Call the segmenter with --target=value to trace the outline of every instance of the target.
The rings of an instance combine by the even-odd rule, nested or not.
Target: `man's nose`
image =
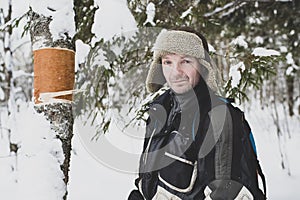
[[[180,62],[175,62],[174,64],[174,68],[177,73],[182,73],[182,67]]]

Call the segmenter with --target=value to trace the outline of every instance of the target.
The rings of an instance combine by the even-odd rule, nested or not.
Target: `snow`
[[[297,155],[299,151],[300,137],[299,117],[295,117],[286,119],[287,116],[285,115],[282,104],[277,105],[278,107],[279,123],[281,127],[284,130],[280,136],[277,136],[276,126],[271,122],[273,121],[272,116],[273,112],[271,107],[262,109],[258,101],[253,101],[252,103],[245,106],[245,115],[252,129],[258,151],[258,158],[262,167],[262,169],[266,176],[268,199],[276,200],[289,199],[299,199],[300,192],[298,188],[300,188],[300,172],[299,168],[300,164],[300,157]],[[283,170],[281,166],[281,162],[282,158],[280,150],[287,152],[284,157],[288,164],[287,168]],[[287,175],[290,170],[291,176]],[[290,133],[291,138],[287,137]]]
[[[11,62],[10,64],[11,59],[11,55],[8,50],[5,54],[4,59],[5,64],[8,69],[11,69]]]
[[[280,52],[285,53],[288,51],[287,47],[283,46],[280,46]]]
[[[230,43],[231,45],[238,46],[246,48],[248,48],[248,44],[245,40],[245,36],[241,35],[239,36]]]
[[[245,66],[243,62],[239,62],[239,63],[230,67],[229,77],[233,78],[231,83],[232,87],[238,87],[238,86],[240,82],[241,76],[241,72],[245,70]]]
[[[286,58],[287,64],[292,65],[296,64],[295,63],[294,59],[293,58],[292,53],[289,52],[286,56]]]
[[[234,4],[234,2],[231,2],[227,4],[222,7],[218,7],[213,11],[209,13],[204,14],[204,17],[209,17],[220,12],[225,10],[233,6]]]
[[[2,88],[0,86],[0,100],[4,100],[5,96],[5,94]]]
[[[295,30],[291,30],[289,34],[292,35],[296,34],[295,33]]]
[[[128,8],[125,0],[95,0],[95,4],[99,6],[99,8],[95,14],[95,20],[94,24],[92,28],[92,32],[97,36],[92,42],[92,47],[95,42],[101,38],[108,40],[114,36],[118,34],[129,32],[136,29],[136,23]]]
[[[14,70],[12,74],[12,77],[15,79],[22,76],[33,77],[33,73],[28,73],[23,70]]]
[[[262,24],[261,20],[259,18],[251,17],[251,15],[248,19],[249,23],[252,24],[258,24],[258,25]]]
[[[131,174],[118,171],[112,169],[100,163],[89,153],[85,147],[81,142],[77,134],[75,134],[73,140],[73,148],[70,171],[69,194],[68,200],[79,200],[86,199],[90,200],[103,199],[109,199],[114,200],[121,199],[125,199],[128,197],[129,193],[134,187],[134,179],[136,178],[136,174]],[[104,152],[108,154],[108,152]]]
[[[261,36],[258,36],[254,38],[256,44],[263,44],[264,40]]]
[[[296,47],[298,46],[299,42],[298,41],[294,41],[293,45]]]
[[[8,10],[9,2],[7,1],[0,1],[0,8],[3,9],[4,16],[7,16],[8,12]]]
[[[231,7],[228,11],[223,13],[220,17],[221,18],[226,17],[228,15],[232,14],[232,13],[245,5],[247,5],[247,3],[245,2],[241,3],[239,5]]]
[[[56,11],[51,14],[53,20],[52,20],[49,26],[50,30],[51,33],[54,41],[60,39],[65,39],[66,37],[65,33],[67,33],[69,37],[73,37],[75,34],[75,24],[74,17],[73,2],[68,0],[63,0],[65,1],[60,0],[59,3],[60,3],[59,7],[54,8]],[[57,1],[52,1],[55,2],[59,2]],[[46,5],[48,4],[43,4]]]
[[[32,7],[33,11],[44,15],[45,16],[51,16],[52,20],[49,26],[52,35],[54,40],[65,38],[67,36],[63,33],[67,33],[71,37],[73,37],[75,33],[74,12],[73,9],[73,2],[68,0],[53,1],[49,0],[25,0],[20,4],[20,0],[11,0],[12,4],[12,18],[16,18],[21,16],[25,14],[29,9],[29,7]],[[6,8],[8,4],[9,0],[1,0],[0,7]],[[36,49],[44,47],[42,39],[40,44],[36,44],[32,49]],[[21,21],[19,26],[23,28],[25,21]],[[24,39],[23,37],[20,41],[15,43],[21,43]],[[25,39],[29,39],[26,36]],[[18,34],[20,35],[21,31]],[[8,9],[4,9],[5,11]],[[9,22],[10,23],[13,21]]]
[[[184,11],[180,17],[182,19],[186,17],[187,15],[191,14],[192,10],[193,7],[191,5],[185,12]]]
[[[7,113],[0,109],[0,178],[0,186],[1,190],[0,199],[23,200],[51,200],[60,199],[65,190],[59,165],[53,163],[60,163],[63,158],[60,141],[53,138],[54,134],[50,129],[49,123],[45,121],[43,117],[35,112],[32,105],[28,106],[20,103],[20,112],[9,117]],[[72,157],[71,155],[70,180],[68,187],[68,200],[75,200],[87,199],[91,200],[102,199],[126,199],[130,191],[135,188],[134,183],[138,166],[137,160],[130,162],[124,157],[119,165],[109,165],[101,160],[101,154],[112,158],[114,163],[121,156],[105,149],[101,149],[102,139],[113,146],[113,150],[122,150],[127,154],[133,154],[135,159],[139,156],[142,146],[142,140],[123,133],[118,126],[119,121],[113,121],[112,127],[107,135],[101,136],[98,141],[90,141],[90,136],[94,135],[95,129],[80,129],[81,122],[75,120]],[[267,180],[268,195],[271,200],[294,199],[299,199],[300,193],[300,158],[298,153],[300,138],[299,118],[293,118],[289,117],[285,120],[282,106],[279,110],[280,123],[283,127],[288,122],[291,138],[287,137],[287,130],[280,138],[280,144],[276,132],[276,128],[273,122],[271,108],[261,109],[259,102],[253,101],[245,106],[245,114],[252,128],[258,151],[258,156]],[[97,0],[95,4],[99,5],[93,30],[96,35],[94,42],[102,38],[109,40],[116,34],[127,33],[136,28],[136,24],[127,7],[125,0]],[[57,10],[55,21],[62,22],[65,17],[59,18],[64,13],[73,14],[70,8],[71,1],[34,0],[26,1],[12,0],[13,6],[13,16],[23,15],[28,10],[28,6],[32,5],[33,9],[46,15],[52,15],[56,12],[50,11],[47,7]],[[76,57],[77,62],[82,62],[86,57],[89,47],[81,41],[76,41],[77,52]],[[233,84],[237,85],[240,79],[240,70],[244,69],[243,62],[231,67],[230,73],[233,80]],[[19,145],[18,157],[11,153],[7,144],[9,140],[7,128],[11,128],[11,141]],[[285,148],[291,176],[287,176],[287,169],[282,170],[280,148]],[[70,23],[66,30],[63,26],[52,27],[51,31],[59,38],[61,32],[68,31],[72,36],[74,28]],[[278,51],[258,48],[252,53],[259,56],[280,55]],[[239,36],[233,44],[247,48],[248,46],[244,36]],[[0,8],[7,8],[7,0],[0,0]],[[295,63],[289,54],[286,58],[290,64]],[[13,76],[25,75],[22,71],[18,71]],[[130,170],[124,170],[126,164],[130,164]],[[104,56],[100,54],[99,61],[103,61]],[[0,100],[3,95],[0,88]],[[221,11],[216,10],[211,15]],[[139,132],[143,134],[144,129]]]
[[[298,70],[300,67],[296,65],[294,60],[293,57],[292,53],[290,51],[286,56],[286,61],[288,65],[291,65],[287,68],[286,73],[286,75],[292,75],[292,74],[294,70]]]
[[[36,38],[35,36],[36,40],[32,45],[33,52],[35,50],[37,50],[42,48],[46,48],[48,45],[46,43],[47,39],[43,36],[36,36]]]
[[[272,49],[267,49],[262,47],[258,47],[254,49],[252,53],[255,56],[280,56],[280,52],[277,51]]]
[[[214,52],[212,53],[216,52],[215,48],[210,44],[208,42],[208,46],[209,52]]]
[[[289,66],[286,71],[286,75],[292,75],[294,68],[291,66]]]
[[[96,55],[93,59],[93,65],[90,67],[105,67],[105,69],[109,69],[110,67],[109,62],[106,60],[105,53],[102,49],[98,50],[97,49],[97,53]]]
[[[75,72],[79,70],[78,69],[80,63],[84,63],[85,62],[87,57],[90,50],[91,49],[89,45],[84,43],[80,40],[76,40],[75,44],[76,48],[74,49],[76,49],[75,56]]]
[[[31,103],[29,107],[24,103],[20,108],[20,112],[7,120],[6,126],[11,129],[11,135],[10,142],[18,144],[19,148],[17,158],[13,153],[9,154],[7,153],[6,161],[0,158],[0,171],[1,175],[0,184],[0,188],[6,188],[5,193],[1,193],[1,199],[25,199],[61,200],[66,190],[65,185],[62,179],[63,175],[59,165],[63,162],[64,157],[62,151],[61,142],[56,137],[50,128],[50,125],[41,114],[37,114],[34,109]]]
[[[27,0],[18,7],[17,12],[20,13],[20,9],[24,14],[29,8],[29,6],[31,6],[33,11],[34,11],[45,16],[51,16],[52,20],[49,26],[51,34],[52,34],[54,40],[61,39],[66,37],[64,33],[68,33],[69,37],[73,37],[75,33],[74,12],[73,9],[73,2],[68,0],[53,1],[47,0]],[[17,5],[17,1],[16,3],[15,1],[13,5]]]
[[[0,108],[0,118],[1,122],[0,129],[0,134],[1,138],[0,143],[0,163],[2,158],[10,158],[6,156],[8,156],[10,151],[8,146],[6,145],[9,140],[9,139],[8,135],[4,134],[6,132],[9,130],[8,124],[8,120],[6,116],[7,116],[7,111],[1,110]],[[0,174],[2,171],[2,167],[1,169],[2,164],[2,162],[0,165]]]
[[[155,26],[155,22],[153,21],[155,16],[155,4],[151,2],[147,5],[146,10],[147,18],[145,22],[144,23],[145,26],[148,22],[149,23],[153,26]]]

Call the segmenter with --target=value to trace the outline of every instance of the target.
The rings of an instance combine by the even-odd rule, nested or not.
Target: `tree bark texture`
[[[61,169],[64,175],[64,182],[67,186],[69,179],[68,171],[69,173],[71,151],[72,147],[71,143],[73,134],[73,124],[74,122],[72,110],[72,102],[57,101],[53,102],[45,102],[41,104],[36,104],[35,108],[39,113],[43,113],[48,121],[49,120],[51,128],[55,131],[57,137],[62,143],[62,148],[64,156],[64,162],[60,166]],[[51,17],[46,17],[32,11],[29,15],[31,20],[30,25],[30,32],[33,49],[35,51],[44,48],[52,48],[67,49],[75,52],[75,45],[71,42],[71,38],[67,37],[64,39],[60,39],[55,41],[54,42],[49,28],[49,24],[51,23]],[[67,199],[67,189],[63,199]],[[60,92],[58,91],[47,91],[50,92]]]

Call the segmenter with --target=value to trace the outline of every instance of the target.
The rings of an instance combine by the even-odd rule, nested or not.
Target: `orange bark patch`
[[[34,100],[35,104],[41,103],[39,100],[40,93],[56,92],[63,91],[72,90],[74,86],[75,76],[75,52],[70,50],[65,49],[53,48],[45,48],[43,49],[39,49],[34,51]],[[54,98],[58,99],[63,99],[72,101],[72,94],[68,95],[64,95],[56,97]]]

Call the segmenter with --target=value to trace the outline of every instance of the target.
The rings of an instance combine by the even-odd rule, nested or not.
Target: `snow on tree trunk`
[[[71,55],[67,58],[55,58],[48,60],[48,64],[42,63],[40,67],[47,67],[43,65],[50,65],[49,69],[51,69],[51,65],[56,65],[51,61],[58,63],[58,71],[53,71],[48,74],[43,73],[35,74],[35,79],[34,83],[35,91],[35,108],[38,113],[43,113],[50,122],[51,129],[55,131],[56,136],[62,143],[62,150],[64,157],[64,159],[62,163],[57,162],[61,169],[64,176],[63,180],[66,187],[69,179],[68,171],[69,172],[71,149],[71,142],[73,134],[73,123],[72,106],[70,97],[72,94],[72,88],[67,89],[64,87],[53,87],[56,83],[63,82],[67,79],[72,79],[74,85],[74,71],[65,71],[69,74],[60,74],[66,69],[60,69],[65,66],[65,63],[59,65],[65,59],[72,59],[68,63],[69,65],[73,63],[73,70],[74,68],[74,56],[72,57],[72,53],[74,54],[75,49],[69,37],[63,39],[59,39],[54,41],[49,28],[49,25],[52,19],[36,13],[32,11],[30,14],[31,25],[30,26],[30,32],[34,54],[36,55],[38,50],[44,49],[62,51],[68,51],[67,54]],[[51,82],[49,87],[44,87],[44,85],[37,85],[40,84],[48,84],[37,80],[43,80],[46,78]],[[47,56],[47,53],[39,53],[40,60],[49,59],[42,56]],[[61,199],[67,199],[67,189],[64,195]],[[34,65],[38,65],[36,59],[35,57],[35,63]],[[46,75],[52,77],[42,77]],[[37,70],[35,66],[33,70]],[[44,93],[43,99],[41,98]],[[56,55],[55,51],[53,55]]]

